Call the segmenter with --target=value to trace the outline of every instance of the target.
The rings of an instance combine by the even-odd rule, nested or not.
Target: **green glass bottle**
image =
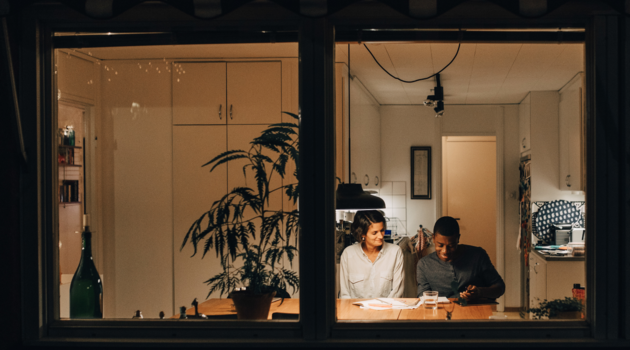
[[[102,307],[103,290],[100,276],[93,262],[91,248],[91,233],[89,230],[89,226],[85,226],[85,230],[82,234],[82,253],[80,261],[71,283],[70,290],[70,319],[88,319],[103,318]]]

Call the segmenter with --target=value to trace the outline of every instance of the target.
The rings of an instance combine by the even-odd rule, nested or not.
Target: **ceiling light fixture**
[[[437,103],[437,107],[434,108],[434,110],[436,113],[435,117],[442,117],[444,114],[444,105],[443,101],[438,101]]]
[[[440,83],[440,75],[438,72],[435,76],[436,83],[436,87],[432,90],[434,94],[427,96],[427,100],[423,101],[423,105],[427,107],[434,107],[434,110],[436,113],[435,117],[442,117],[444,114],[444,103],[443,101],[444,97],[443,88]]]

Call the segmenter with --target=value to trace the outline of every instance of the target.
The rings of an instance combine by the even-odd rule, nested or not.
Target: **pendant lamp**
[[[346,184],[342,183],[338,185],[336,193],[336,210],[356,210],[379,209],[383,209],[386,207],[383,199],[369,194],[365,192],[360,184]]]

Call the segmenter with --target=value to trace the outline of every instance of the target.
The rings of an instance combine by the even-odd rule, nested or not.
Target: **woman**
[[[340,263],[340,298],[376,298],[385,297],[389,298],[402,297],[404,290],[403,254],[400,248],[396,245],[384,242],[385,220],[383,216],[378,210],[358,211],[351,226],[351,232],[358,242],[346,248],[343,252]]]

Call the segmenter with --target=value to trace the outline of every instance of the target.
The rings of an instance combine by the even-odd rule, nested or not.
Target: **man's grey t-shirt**
[[[445,262],[439,259],[436,252],[433,253],[423,258],[418,262],[417,269],[417,294],[419,298],[424,291],[439,291],[439,296],[450,297],[458,297],[459,295],[453,292],[451,286],[452,280],[457,280],[458,284],[458,292],[464,291],[468,285],[472,285],[480,287],[488,287],[497,283],[504,284],[503,280],[494,267],[484,249],[472,246],[460,244],[458,249],[461,249],[461,255],[455,260],[451,262]]]

